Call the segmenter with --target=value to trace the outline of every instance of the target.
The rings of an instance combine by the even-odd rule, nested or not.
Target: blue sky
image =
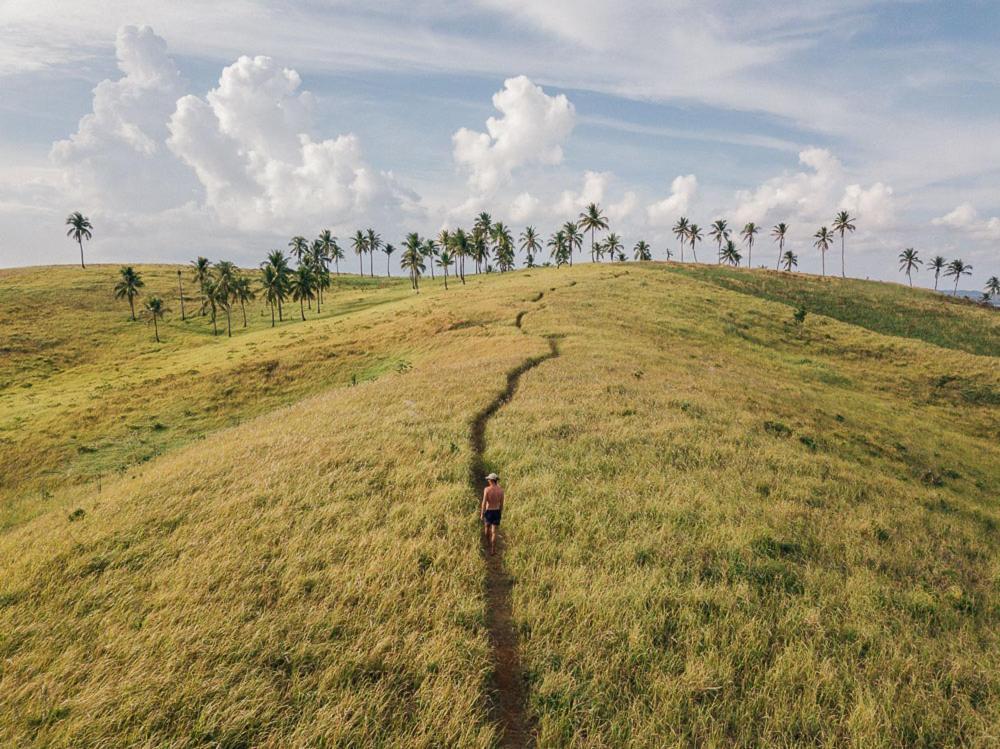
[[[549,0],[424,0],[378,3],[227,0],[200,2],[7,0],[0,8],[0,266],[74,261],[61,222],[69,210],[84,210],[98,227],[89,252],[94,261],[186,260],[199,253],[251,263],[295,233],[313,235],[327,226],[343,237],[373,223],[388,241],[468,223],[483,208],[518,230],[528,222],[547,235],[592,198],[604,205],[627,246],[646,238],[659,258],[677,246],[669,227],[682,213],[703,226],[722,216],[732,224],[789,222],[801,270],[818,271],[820,263],[809,237],[841,207],[857,216],[858,231],[848,239],[848,271],[854,275],[900,280],[895,257],[904,246],[973,264],[972,288],[1000,272],[1000,148],[1000,4],[994,2],[687,0]],[[770,255],[770,239],[760,239],[754,261]]]

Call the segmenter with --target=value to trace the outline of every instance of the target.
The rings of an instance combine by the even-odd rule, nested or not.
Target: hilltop
[[[16,746],[491,746],[501,740],[506,691],[493,645],[507,604],[524,721],[541,746],[846,745],[873,747],[989,745],[1000,728],[1000,584],[997,488],[1000,476],[1000,318],[994,310],[894,285],[692,265],[617,263],[470,276],[466,285],[424,281],[417,296],[405,280],[337,277],[319,314],[271,326],[256,302],[231,337],[214,336],[206,317],[169,314],[159,342],[110,295],[117,267],[0,270],[0,711],[0,744]],[[498,568],[483,563],[470,469],[499,471],[510,497],[501,530],[506,545]],[[135,266],[173,309],[177,267]]]

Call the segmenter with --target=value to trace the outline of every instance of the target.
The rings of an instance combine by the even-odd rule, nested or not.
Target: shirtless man
[[[504,500],[504,492],[498,482],[498,475],[491,472],[486,478],[488,485],[484,490],[480,513],[481,519],[484,523],[484,531],[489,539],[491,557],[495,554],[496,530],[500,523]]]

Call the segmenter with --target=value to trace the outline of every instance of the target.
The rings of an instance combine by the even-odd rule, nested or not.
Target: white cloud
[[[678,176],[671,182],[671,193],[668,197],[649,205],[646,210],[649,223],[654,226],[662,227],[668,225],[675,219],[689,210],[691,204],[697,193],[698,182],[694,173],[684,176]]]
[[[524,75],[505,80],[504,88],[492,96],[493,105],[503,116],[488,118],[485,133],[462,128],[453,135],[453,156],[457,164],[470,172],[470,184],[480,191],[490,192],[509,180],[514,169],[527,164],[555,165],[563,160],[562,144],[573,129],[576,111],[565,95],[549,96]]]
[[[1000,239],[1000,217],[994,217],[987,219],[981,219],[978,210],[969,203],[963,203],[947,214],[932,220],[932,225],[959,229],[976,238],[989,240]]]
[[[511,201],[510,210],[510,217],[512,221],[519,222],[529,222],[536,216],[540,204],[540,200],[528,192],[522,192]]]
[[[627,191],[623,196],[621,201],[609,205],[607,211],[607,215],[610,222],[617,223],[624,221],[634,213],[638,205],[638,197],[634,191]]]
[[[591,203],[601,203],[611,175],[607,172],[585,171],[583,183],[580,193],[569,190],[564,191],[555,206],[556,214],[574,217],[586,206]]]
[[[894,219],[894,212],[893,189],[881,182],[877,182],[867,189],[858,184],[853,184],[846,187],[843,198],[838,206],[840,210],[846,210],[863,221],[871,228],[879,228],[891,225]]]

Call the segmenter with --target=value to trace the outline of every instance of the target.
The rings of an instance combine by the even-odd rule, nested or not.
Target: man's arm
[[[480,519],[483,520],[484,518],[484,514],[487,504],[487,491],[488,490],[484,489],[483,497],[481,502],[480,511]]]

